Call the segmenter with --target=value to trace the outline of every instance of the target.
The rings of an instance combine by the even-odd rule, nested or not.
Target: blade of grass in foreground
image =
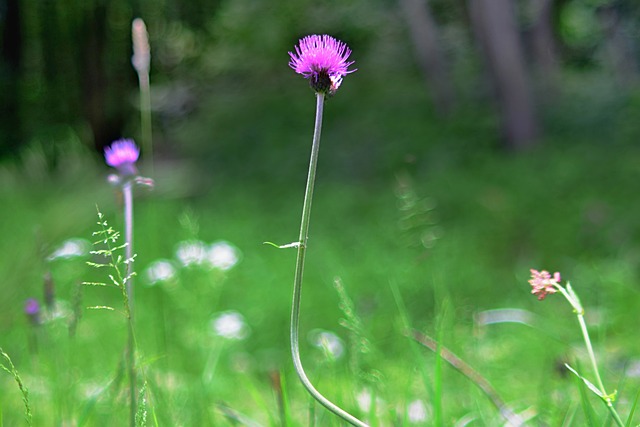
[[[29,398],[29,391],[24,385],[22,380],[9,355],[0,347],[0,355],[5,359],[8,364],[8,368],[4,363],[0,362],[0,368],[4,370],[8,373],[12,375],[19,388],[22,395],[23,401],[25,408],[25,416],[28,426],[32,426],[32,415],[30,403]]]
[[[484,392],[505,419],[512,425],[519,426],[524,424],[524,420],[513,411],[500,396],[486,378],[485,378],[455,354],[432,338],[416,330],[410,330],[404,334],[434,352],[439,352],[440,357],[446,361],[471,381]]]
[[[411,351],[414,359],[422,378],[425,389],[430,396],[434,396],[434,391],[430,383],[426,365],[422,354],[416,342],[412,340],[410,344]],[[398,288],[394,282],[390,282],[390,287],[399,312],[401,324],[401,332],[404,334],[411,329],[410,322],[407,310]]]
[[[288,399],[286,387],[287,386],[285,378],[281,371],[275,371],[270,374],[271,379],[271,383],[276,399],[280,421],[280,425],[283,427],[293,426],[288,405]]]
[[[576,377],[575,380],[580,393],[581,405],[585,416],[586,422],[589,427],[594,427],[597,425],[596,423],[594,410],[589,399],[586,384],[578,377]]]
[[[630,427],[632,426],[633,416],[634,416],[637,405],[640,398],[640,389],[639,389],[634,400],[634,402],[629,414],[628,418],[625,424],[626,427]]]
[[[218,402],[217,407],[222,414],[234,425],[239,425],[249,427],[262,427],[262,425],[228,406]]]
[[[439,426],[443,425],[443,420],[442,393],[443,387],[442,364],[442,346],[437,343],[435,352],[436,356],[434,367],[434,392],[433,396],[434,417],[435,425]],[[444,299],[441,309],[437,316],[436,323],[436,331],[439,344],[443,340],[448,309],[450,305],[449,299]]]
[[[569,427],[573,425],[573,421],[577,410],[572,404],[568,408],[562,421],[561,427]]]

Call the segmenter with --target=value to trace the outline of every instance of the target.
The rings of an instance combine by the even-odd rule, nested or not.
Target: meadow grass
[[[638,235],[635,161],[640,151],[629,147],[619,151],[597,146],[586,153],[577,145],[515,157],[482,151],[450,158],[447,168],[425,167],[422,172],[397,171],[370,182],[318,181],[301,310],[301,355],[313,383],[371,426],[412,425],[407,407],[421,400],[427,417],[414,425],[501,425],[502,418],[486,395],[456,370],[403,334],[407,325],[435,338],[485,377],[513,411],[534,413],[531,425],[597,425],[605,423],[608,411],[563,368],[565,361],[581,370],[589,364],[573,314],[559,298],[538,303],[527,284],[529,267],[560,270],[580,294],[587,311],[586,319],[607,390],[617,389],[617,409],[624,419],[635,405],[638,386],[637,370],[638,252],[634,237]],[[139,191],[136,203],[136,330],[140,369],[144,370],[146,425],[341,425],[333,416],[313,404],[295,379],[288,352],[288,325],[295,250],[275,250],[262,241],[295,242],[302,189],[280,183],[222,181],[196,197],[163,193],[160,179],[155,192]],[[98,288],[84,288],[78,297],[77,283],[105,279],[86,265],[87,256],[47,261],[47,256],[67,238],[92,239],[96,202],[112,226],[123,230],[118,198],[101,182],[105,171],[81,149],[76,152],[78,163],[37,170],[39,151],[34,147],[25,161],[2,165],[2,200],[12,209],[3,209],[0,273],[4,283],[0,309],[0,346],[10,356],[28,393],[34,425],[124,425],[128,417],[126,382],[122,358],[127,332],[126,320],[118,313],[83,309],[94,305],[119,306],[119,294]],[[178,242],[199,240],[208,243],[226,240],[241,251],[240,263],[227,271],[202,265],[181,267],[175,255]],[[43,274],[52,272],[59,312],[35,328],[22,312],[26,298],[42,298]],[[2,423],[7,426],[25,424],[25,406],[14,377],[3,372],[0,379]],[[211,320],[230,310],[242,314],[247,327],[243,339],[226,339],[213,332]],[[529,325],[510,322],[482,325],[476,321],[480,311],[514,307],[531,313]],[[311,331],[326,330],[341,338],[345,353],[334,360],[310,341]],[[160,258],[170,260],[177,269],[173,279],[150,286],[145,269]],[[423,205],[424,222],[407,223],[407,197]],[[75,306],[83,308],[73,336],[68,333]],[[416,244],[423,232],[436,236],[428,248]],[[336,277],[345,285],[342,293],[335,290]],[[397,305],[394,288],[404,303]]]

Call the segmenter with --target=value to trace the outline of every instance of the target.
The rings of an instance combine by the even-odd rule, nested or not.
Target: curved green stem
[[[604,385],[600,376],[599,371],[595,357],[595,354],[593,350],[586,325],[583,314],[579,312],[577,315],[580,326],[587,349],[591,364],[596,378],[597,384],[603,396],[603,399],[614,420],[619,427],[623,427],[624,424],[614,407],[611,396],[607,394]]]
[[[317,391],[305,373],[300,357],[299,348],[299,322],[301,291],[306,250],[307,246],[311,207],[318,156],[322,122],[324,99],[324,94],[316,93],[317,104],[312,149],[302,214],[294,284],[290,333],[292,357],[296,372],[305,388],[319,403],[339,417],[355,426],[364,427],[368,426],[330,401]]]
[[[591,342],[586,323],[584,319],[584,309],[577,295],[573,290],[569,284],[566,289],[556,283],[555,288],[560,291],[572,306],[577,316],[580,327],[594,374],[596,378],[597,386],[602,396],[601,397],[611,414],[614,420],[619,427],[623,427],[624,423],[623,422],[613,405],[613,398],[607,393],[600,375],[594,351]]]

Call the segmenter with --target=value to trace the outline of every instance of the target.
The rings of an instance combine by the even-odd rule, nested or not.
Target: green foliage
[[[0,368],[8,373],[12,376],[16,383],[22,395],[22,398],[25,410],[25,416],[28,426],[33,426],[32,422],[33,416],[30,403],[29,396],[29,392],[13,363],[9,355],[5,351],[0,348],[0,354],[4,360],[4,362],[0,362]],[[0,414],[0,421],[2,421],[1,412]]]
[[[83,282],[83,285],[92,286],[114,286],[121,291],[123,302],[123,311],[128,319],[131,317],[127,284],[135,276],[135,272],[128,273],[128,266],[135,261],[135,254],[130,258],[125,258],[122,253],[129,243],[118,244],[122,234],[112,228],[104,217],[104,215],[98,208],[98,220],[97,225],[100,227],[98,231],[93,232],[93,236],[99,238],[92,243],[98,247],[103,246],[105,249],[96,249],[89,252],[104,261],[97,262],[87,261],[87,265],[99,269],[106,268],[112,270],[112,273],[108,274],[111,283],[97,282]],[[100,309],[115,310],[110,306],[94,306],[88,308],[95,309]]]
[[[598,408],[582,413],[580,391],[554,367],[574,351],[575,333],[569,313],[563,323],[555,303],[540,305],[530,295],[525,281],[529,267],[551,266],[581,285],[585,307],[598,307],[594,342],[609,375],[618,380],[624,375],[616,362],[637,355],[638,251],[640,201],[637,196],[638,93],[622,94],[598,74],[564,74],[563,92],[545,111],[549,135],[536,150],[517,156],[498,152],[497,123],[491,111],[467,105],[447,121],[436,117],[428,104],[428,94],[413,64],[399,18],[382,8],[354,21],[371,2],[357,1],[333,15],[329,3],[310,8],[309,2],[279,4],[263,32],[253,31],[272,5],[229,1],[215,6],[218,13],[169,23],[156,15],[150,22],[157,82],[173,73],[201,96],[188,118],[161,111],[166,152],[179,153],[172,165],[158,164],[156,193],[142,194],[136,207],[136,262],[142,272],[158,259],[166,259],[177,269],[173,278],[153,284],[144,273],[137,278],[137,328],[147,382],[139,419],[157,425],[277,424],[280,414],[271,374],[281,371],[284,418],[290,424],[338,425],[319,408],[311,408],[290,367],[287,337],[293,251],[272,251],[261,241],[292,242],[295,233],[310,138],[312,94],[304,82],[286,68],[286,50],[311,27],[355,41],[359,71],[347,80],[342,93],[328,102],[320,168],[303,299],[302,331],[320,328],[344,335],[352,345],[346,356],[327,363],[324,353],[303,337],[302,355],[323,390],[347,404],[352,412],[390,424],[409,425],[405,408],[414,398],[424,401],[431,416],[436,409],[443,424],[467,417],[492,426],[499,418],[485,397],[431,354],[406,341],[397,324],[435,331],[454,351],[483,373],[518,411],[533,405],[541,425],[585,425],[592,416],[596,426],[607,417]],[[126,419],[122,386],[121,350],[125,332],[120,318],[105,312],[63,314],[34,330],[24,319],[22,303],[41,292],[43,274],[51,269],[59,302],[72,301],[71,306],[116,307],[122,300],[105,286],[78,287],[79,277],[104,286],[103,268],[87,270],[83,259],[46,260],[53,248],[70,236],[89,236],[93,228],[92,205],[117,206],[119,198],[101,181],[106,172],[82,146],[77,130],[71,127],[34,139],[17,160],[0,164],[0,198],[6,205],[0,225],[0,276],[5,284],[0,302],[0,335],[13,350],[35,406],[34,424],[112,425]],[[243,252],[241,264],[227,271],[178,264],[175,247],[183,240],[229,240]],[[541,319],[529,328],[516,324],[476,325],[474,315],[486,309],[507,307],[536,311]],[[229,310],[241,311],[252,333],[247,340],[230,341],[214,334],[209,325],[218,313]],[[90,262],[112,268],[126,260],[114,253],[121,245],[109,241],[106,223],[101,236],[114,247],[98,250]],[[9,396],[1,408],[5,426],[20,423],[25,404]],[[633,383],[620,386],[619,413],[632,413]],[[482,98],[477,81],[458,71],[461,85],[476,90],[468,99]],[[34,335],[39,342],[38,353],[29,352],[24,338]],[[349,295],[332,290],[335,276],[348,285]],[[127,10],[115,10],[113,19],[125,29]],[[362,390],[371,385],[367,409],[357,403]],[[105,211],[119,229],[118,206]],[[108,286],[121,286],[127,278],[115,273]],[[452,44],[466,38],[451,30]]]
[[[136,414],[135,419],[135,427],[147,427],[147,418],[148,414],[147,401],[146,390],[147,392],[147,384],[146,381],[140,389],[138,399],[138,405]]]

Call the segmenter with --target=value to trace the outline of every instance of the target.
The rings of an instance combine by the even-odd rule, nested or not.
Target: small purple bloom
[[[30,321],[34,325],[40,325],[40,305],[36,299],[31,298],[26,301],[24,308],[24,311]]]
[[[288,52],[291,58],[289,65],[295,72],[302,75],[309,80],[310,85],[316,92],[331,95],[335,94],[341,83],[344,76],[355,71],[347,69],[355,62],[347,60],[350,55],[351,51],[346,44],[328,35],[311,35],[303,38],[295,48],[295,52]]]
[[[111,166],[115,168],[124,175],[133,175],[137,173],[135,166],[135,164],[139,157],[140,152],[139,149],[133,140],[129,139],[120,139],[112,143],[110,147],[106,147],[104,152],[107,165]]]

